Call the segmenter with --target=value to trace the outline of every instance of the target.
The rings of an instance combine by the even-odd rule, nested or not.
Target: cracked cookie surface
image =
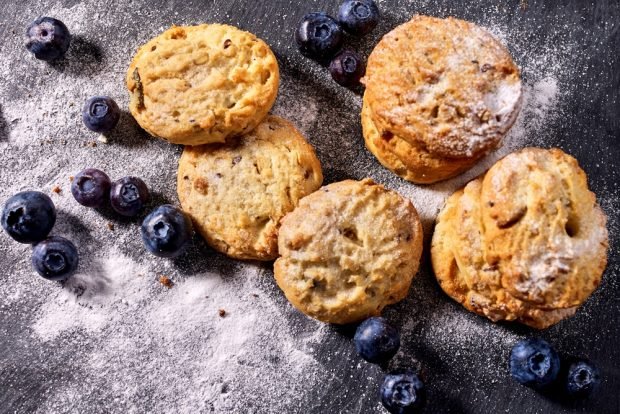
[[[411,202],[393,191],[387,189],[369,179],[358,181],[348,180],[331,184],[302,199],[298,207],[284,218],[278,239],[280,255],[274,265],[274,272],[277,283],[291,303],[303,313],[325,322],[343,324],[355,322],[380,313],[384,307],[402,300],[407,294],[412,280],[418,269],[422,248],[422,228],[417,212]]]
[[[467,309],[493,320],[515,320],[539,329],[546,328],[573,314],[599,285],[607,260],[608,236],[605,216],[596,201],[595,195],[588,189],[586,176],[574,158],[557,149],[527,148],[509,155],[497,162],[484,176],[474,180],[451,196],[438,217],[431,248],[433,269],[443,290]]]
[[[267,44],[252,34],[227,25],[217,24],[204,24],[196,26],[174,26],[140,47],[129,67],[126,77],[126,84],[130,94],[130,111],[140,126],[152,135],[163,138],[173,143],[191,145],[222,142],[251,130],[265,118],[275,101],[279,84],[279,70],[276,58]]]
[[[322,182],[321,166],[312,147],[291,123],[281,118],[270,115],[253,131],[229,143],[186,147],[180,159],[177,180],[177,190],[182,209],[190,215],[198,231],[213,248],[229,256],[241,259],[272,260],[277,257],[277,237],[281,218],[296,207],[300,199],[318,189]]]

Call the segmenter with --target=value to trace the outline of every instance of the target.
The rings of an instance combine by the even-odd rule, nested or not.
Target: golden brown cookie
[[[230,137],[238,136],[253,129],[265,118],[275,101],[279,84],[279,71],[276,59],[268,45],[254,35],[231,26],[219,24],[203,24],[195,26],[174,26],[148,42],[138,50],[128,69],[126,83],[130,93],[130,111],[141,127],[151,134],[177,144],[194,145],[223,142]]]
[[[406,167],[399,175],[411,181],[422,183],[434,182],[451,177],[468,168],[490,151],[497,148],[517,117],[522,102],[520,74],[507,49],[488,32],[472,23],[452,18],[443,19],[425,16],[414,16],[410,21],[396,28],[384,36],[369,56],[366,74],[363,81],[366,86],[364,97],[366,112],[362,118],[366,118],[365,140],[384,165],[393,170],[398,161],[387,161],[386,151],[378,148],[370,130],[376,130],[378,136],[388,141],[396,136],[402,155],[396,156]]]
[[[411,143],[396,135],[390,134],[380,135],[370,115],[370,108],[364,98],[362,110],[362,128],[366,146],[381,164],[396,174],[409,181],[422,184],[427,184],[453,177],[469,169],[477,162],[479,158],[470,158],[454,159],[438,156],[428,151],[422,143]]]
[[[409,200],[369,179],[358,181],[348,180],[331,184],[302,199],[298,207],[283,219],[278,240],[280,255],[274,266],[274,272],[277,283],[291,303],[302,312],[321,321],[340,324],[355,322],[380,313],[384,307],[402,300],[407,294],[412,280],[418,269],[422,248],[422,228],[417,212]]]
[[[606,265],[608,241],[605,216],[596,201],[595,195],[588,189],[586,176],[574,158],[557,149],[526,148],[499,161],[483,176],[471,182],[450,197],[438,217],[431,248],[432,263],[437,279],[445,292],[468,309],[492,320],[515,320],[539,329],[545,328],[573,314],[599,284]]]
[[[292,124],[277,116],[268,116],[256,129],[232,143],[186,147],[180,159],[177,180],[177,191],[182,207],[191,217],[197,229],[210,245],[219,251],[232,257],[241,259],[274,260],[277,256],[277,236],[281,218],[296,207],[300,199],[318,189],[322,182],[321,166],[312,147]]]

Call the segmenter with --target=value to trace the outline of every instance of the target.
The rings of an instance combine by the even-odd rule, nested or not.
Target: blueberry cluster
[[[6,232],[16,241],[20,243],[30,244],[34,245],[31,259],[34,269],[43,277],[50,280],[61,281],[65,280],[76,272],[79,261],[78,252],[74,244],[67,239],[59,236],[48,237],[55,224],[57,215],[55,206],[49,196],[37,191],[25,191],[16,194],[8,199],[2,212],[1,223]]]
[[[93,168],[87,168],[76,175],[72,181],[71,192],[77,202],[84,206],[94,208],[101,208],[109,204],[116,213],[128,217],[135,217],[141,212],[150,199],[150,192],[144,181],[137,177],[130,176],[111,182],[110,178],[103,171]],[[143,221],[141,231],[143,241],[147,249],[153,254],[160,257],[172,258],[180,255],[190,242],[193,234],[193,229],[190,219],[178,208],[171,205],[162,205],[150,213]]]
[[[397,369],[385,375],[380,392],[382,405],[392,414],[398,414],[417,413],[422,407],[425,400],[425,388],[423,383],[416,373],[408,369]],[[362,322],[358,327],[354,336],[354,343],[357,353],[366,361],[379,364],[388,362],[397,352],[400,346],[400,334],[398,330],[387,322],[383,317],[371,317]]]
[[[330,61],[329,70],[333,79],[342,86],[351,87],[357,85],[365,72],[365,65],[360,55],[353,51],[348,49],[341,50],[344,40],[344,31],[352,35],[359,36],[366,34],[373,30],[378,23],[380,15],[378,7],[373,0],[347,0],[339,7],[338,20],[322,12],[313,12],[304,16],[295,34],[295,38],[301,53],[308,57],[322,61]]]
[[[568,360],[563,364],[559,355],[546,341],[536,338],[531,338],[518,342],[512,349],[509,362],[511,375],[517,382],[540,391],[552,390],[554,386],[570,397],[575,398],[587,397],[595,390],[600,382],[599,370],[591,362],[581,359]]]
[[[112,183],[107,174],[100,170],[93,168],[88,168],[79,172],[72,180],[71,189],[72,194],[77,202],[84,206],[94,208],[99,208],[103,207],[109,203],[113,210],[124,216],[131,217],[137,216],[149,200],[150,193],[144,181],[137,177],[124,177]]]

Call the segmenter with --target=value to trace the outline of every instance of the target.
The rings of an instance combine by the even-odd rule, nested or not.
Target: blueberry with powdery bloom
[[[319,60],[328,59],[338,52],[342,44],[343,38],[342,30],[338,22],[333,18],[322,12],[316,12],[305,15],[301,21],[295,35],[296,41],[302,54],[311,58]]]
[[[95,96],[90,98],[86,101],[82,111],[83,124],[93,132],[104,133],[111,131],[118,123],[121,115],[119,107],[113,99],[108,96]]]
[[[187,247],[190,244],[193,233],[193,229],[191,221],[183,211],[172,205],[161,205],[149,214],[143,221],[141,228],[142,238],[146,248],[154,255],[159,257],[172,258],[179,256]]]
[[[103,171],[93,168],[87,168],[76,175],[73,180],[71,186],[71,192],[77,202],[84,206],[92,208],[101,208],[108,202],[110,193],[111,185],[110,179]]]
[[[54,226],[56,219],[56,209],[50,197],[38,191],[25,191],[16,194],[8,199],[2,212],[1,223],[6,232],[17,242],[31,244],[36,243],[46,238]]]
[[[400,335],[398,330],[381,317],[371,317],[362,322],[358,327],[354,336],[354,341],[355,347],[359,355],[368,362],[375,363],[385,362],[392,358],[397,352],[400,346]]]
[[[400,369],[386,375],[382,384],[380,393],[383,406],[392,414],[412,414],[420,412],[424,404],[426,395],[424,383],[420,379],[413,371],[406,369]]]
[[[338,20],[344,29],[344,30],[351,34],[360,36],[368,33],[376,27],[379,21],[380,15],[378,7],[373,0],[347,0],[339,7]]]
[[[346,87],[350,87],[358,85],[362,76],[365,74],[365,65],[360,55],[350,50],[344,50],[337,55],[331,62],[329,68],[330,73],[333,79],[339,84]]]
[[[66,26],[59,20],[49,17],[39,17],[28,26],[26,33],[26,48],[39,60],[51,61],[63,57],[68,49],[71,41],[71,36]]]
[[[35,246],[32,253],[32,264],[36,271],[43,277],[49,280],[59,281],[63,281],[67,279],[76,272],[79,261],[78,252],[74,244],[70,241],[62,237],[54,236],[42,241]]]
[[[578,360],[571,363],[567,371],[565,383],[565,389],[569,396],[575,398],[583,398],[587,397],[594,392],[600,383],[600,376],[598,368],[589,361],[582,360]]]
[[[148,201],[150,197],[149,191],[144,181],[137,177],[124,177],[114,182],[111,187],[110,194],[110,202],[113,209],[118,213],[122,215],[131,217],[135,216],[141,211]]]
[[[540,389],[547,387],[557,378],[560,368],[560,358],[556,351],[544,340],[537,338],[531,338],[518,342],[512,349],[509,362],[511,375],[518,382],[531,388]]]

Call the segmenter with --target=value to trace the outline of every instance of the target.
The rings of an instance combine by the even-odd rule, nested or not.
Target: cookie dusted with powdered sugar
[[[367,107],[363,122],[371,127],[364,130],[367,146],[383,162],[393,156],[383,146],[393,146],[392,139],[407,142],[402,144],[414,147],[414,154],[401,152],[391,164],[402,162],[405,166],[405,173],[398,174],[411,181],[422,183],[436,182],[451,177],[468,168],[490,151],[496,149],[516,119],[522,103],[521,83],[519,70],[505,47],[486,30],[472,23],[452,18],[443,19],[425,16],[415,16],[408,22],[396,28],[384,36],[371,53],[363,81],[366,86],[364,100]],[[375,130],[386,145],[373,145]],[[426,171],[421,178],[418,169]]]
[[[412,280],[418,269],[422,248],[422,228],[417,212],[410,201],[369,179],[358,181],[348,180],[331,184],[302,199],[298,207],[284,218],[278,239],[280,255],[274,266],[274,272],[277,283],[291,303],[303,313],[325,322],[343,324],[355,322],[380,313],[384,307],[402,300],[407,294]]]
[[[494,320],[514,320],[538,328],[545,328],[573,314],[598,286],[607,262],[608,236],[604,214],[598,205],[594,194],[588,189],[586,176],[574,158],[557,149],[526,148],[499,161],[482,177],[472,181],[450,197],[438,217],[431,248],[432,263],[437,279],[445,292],[468,309]]]
[[[190,215],[198,231],[213,248],[229,256],[240,259],[271,260],[277,258],[277,237],[281,219],[296,207],[300,199],[318,189],[322,182],[322,170],[313,148],[290,122],[275,116],[269,116],[255,130],[228,144],[186,147],[180,159],[177,180],[177,189],[182,208]]]
[[[266,117],[276,98],[279,84],[279,70],[276,58],[267,44],[252,34],[227,25],[217,24],[203,24],[195,26],[173,26],[141,47],[133,59],[126,74],[126,83],[130,93],[130,111],[141,127],[151,134],[177,144],[192,145],[223,142],[229,138],[243,134],[253,129]]]
[[[412,143],[394,134],[388,139],[380,134],[372,119],[369,106],[365,98],[363,102],[361,123],[366,147],[371,151],[382,165],[403,178],[409,181],[421,184],[426,184],[436,182],[438,178],[447,179],[455,176],[471,168],[479,160],[475,158],[450,159],[430,153],[422,143]]]

